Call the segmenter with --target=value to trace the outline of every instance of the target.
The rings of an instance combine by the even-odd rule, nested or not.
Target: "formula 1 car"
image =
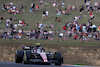
[[[54,52],[54,53],[50,51],[44,51],[46,50],[42,47],[38,47],[36,46],[34,47],[26,46],[22,46],[22,50],[17,50],[15,56],[15,63],[22,63],[26,64],[31,63],[39,63],[48,64],[52,64],[52,63],[56,65],[61,65],[63,62],[63,58],[60,52]]]

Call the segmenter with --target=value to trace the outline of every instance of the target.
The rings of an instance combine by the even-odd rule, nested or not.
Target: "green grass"
[[[49,25],[52,23],[56,24],[55,25],[55,29],[57,29],[59,27],[61,30],[65,22],[66,23],[68,21],[69,21],[75,17],[75,16],[79,16],[79,8],[78,10],[79,6],[83,3],[83,1],[77,0],[72,0],[66,1],[66,7],[65,5],[66,9],[68,5],[73,5],[73,3],[76,7],[78,9],[74,11],[70,11],[70,14],[72,15],[63,15],[59,16],[61,17],[61,22],[55,22],[54,19],[57,15],[56,14],[55,10],[58,8],[54,7],[56,8],[52,7],[52,3],[51,2],[49,6],[41,5],[40,4],[40,8],[38,12],[39,13],[29,13],[30,6],[32,2],[32,0],[29,1],[25,0],[18,0],[20,1],[14,0],[9,0],[9,1],[7,0],[1,0],[0,8],[2,8],[3,4],[4,3],[8,5],[9,5],[10,1],[11,1],[14,2],[14,5],[17,5],[19,8],[22,3],[24,6],[24,8],[26,12],[21,14],[16,15],[10,14],[9,15],[7,11],[3,12],[2,9],[0,15],[2,15],[6,18],[9,18],[10,16],[15,17],[19,20],[22,19],[22,20],[25,19],[25,22],[30,25],[27,27],[22,27],[24,30],[24,28],[27,29],[35,29],[35,26],[37,22],[41,22],[45,23]],[[87,23],[87,22],[89,18],[89,13],[88,15],[86,11],[84,15],[82,15],[82,21],[77,21],[80,23],[84,23],[82,22],[86,23]],[[42,11],[44,10],[48,10],[49,11],[49,15],[47,19],[42,20]],[[95,14],[95,19],[93,21],[97,26],[99,23],[99,19],[100,15],[98,14],[93,13]],[[38,3],[39,5],[39,1],[35,0],[33,1],[37,4]],[[61,7],[61,6],[59,7],[61,10],[65,9]],[[95,2],[92,0],[91,0],[91,2]],[[60,2],[62,1],[60,0],[59,0]],[[47,0],[43,0],[45,1]],[[96,0],[98,1],[100,0]]]
[[[65,0],[66,4],[65,8],[66,6],[67,9],[68,5],[75,5],[77,10],[74,11],[70,11],[70,15],[65,15],[57,16],[55,11],[57,8],[58,7],[53,8],[55,7],[52,7],[52,3],[51,2],[49,6],[41,5],[39,5],[40,7],[38,12],[33,13],[29,13],[30,6],[33,1],[33,0],[0,0],[0,17],[1,16],[3,15],[6,19],[10,17],[10,16],[12,17],[16,17],[19,21],[20,19],[23,20],[24,18],[25,22],[30,26],[22,27],[20,27],[24,30],[27,30],[36,29],[35,26],[37,22],[43,22],[45,24],[51,25],[49,24],[54,23],[55,27],[55,28],[51,30],[58,30],[58,27],[61,31],[62,29],[62,28],[66,22],[70,22],[72,18],[73,19],[76,16],[80,16],[79,14],[79,6],[85,2],[82,0]],[[0,39],[0,43],[24,43],[22,44],[26,43],[30,44],[30,43],[32,44],[38,41],[42,43],[43,44],[57,44],[72,45],[99,45],[100,42],[98,41],[93,40],[93,39],[89,42],[83,42],[83,43],[78,40],[74,40],[72,36],[71,40],[63,41],[59,41],[58,43],[58,36],[56,35],[52,37],[55,39],[53,40],[34,40],[36,41],[24,39],[18,40],[12,40]],[[2,8],[4,2],[7,5],[9,5],[10,1],[11,1],[15,4],[13,5],[17,5],[19,8],[22,3],[24,6],[25,13],[15,15],[11,14],[7,14],[9,13],[7,11],[3,11],[1,8]],[[87,23],[87,22],[89,18],[89,13],[88,15],[86,11],[83,15],[80,15],[82,16],[82,20],[77,21],[80,23]],[[97,14],[94,12],[95,17],[93,21],[93,25],[94,24],[98,26],[100,23],[99,24],[100,20],[100,15],[98,12]],[[49,11],[49,15],[47,19],[43,19],[42,21],[42,12],[43,10],[47,10]],[[61,17],[61,21],[59,22],[55,22],[54,19],[56,16],[59,17]],[[3,23],[1,24],[0,25],[0,29],[1,29],[5,30],[4,29],[5,24]],[[34,3],[39,4],[39,0],[34,0],[34,2]],[[62,0],[56,0],[61,4]],[[94,5],[95,0],[91,0],[91,1],[93,4]],[[61,7],[61,6],[59,7],[61,10],[65,9]],[[18,23],[18,21],[13,22],[15,21],[12,22],[14,23]],[[96,0],[96,2],[99,2],[99,0]],[[48,0],[43,0],[46,1]],[[48,27],[47,29],[49,29]]]
[[[0,39],[0,44],[17,44],[21,45],[19,44],[28,45],[35,45],[37,43],[35,42],[40,42],[42,46],[43,45],[56,45],[54,46],[59,45],[65,46],[70,45],[75,45],[84,46],[88,45],[86,46],[92,46],[90,45],[95,46],[99,46],[100,44],[100,42],[98,41],[92,41],[88,42],[88,41],[81,42],[78,40],[72,40],[62,41],[58,41],[60,42],[53,40],[30,40],[24,39],[12,40],[4,39]],[[72,41],[73,41],[73,42],[72,43]]]

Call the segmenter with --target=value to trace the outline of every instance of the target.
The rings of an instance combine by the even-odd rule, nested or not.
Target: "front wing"
[[[44,62],[42,59],[30,59],[26,62],[29,63],[62,63],[57,60],[48,60],[48,62]]]

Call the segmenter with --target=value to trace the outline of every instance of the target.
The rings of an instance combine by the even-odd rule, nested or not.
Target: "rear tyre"
[[[60,52],[55,52],[54,57],[55,60],[58,60],[57,64],[56,62],[55,65],[61,65],[61,64],[63,61],[63,59]]]
[[[22,63],[23,59],[24,52],[22,51],[16,51],[15,58],[15,63]]]

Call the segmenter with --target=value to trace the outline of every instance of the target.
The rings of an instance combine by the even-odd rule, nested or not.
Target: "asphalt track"
[[[13,62],[0,62],[0,67],[98,67],[96,66],[82,66],[74,65],[76,66],[72,65],[63,65],[59,66],[51,65],[41,65],[31,64],[27,64],[17,63],[17,64]],[[99,65],[99,67],[100,67],[100,66]]]

